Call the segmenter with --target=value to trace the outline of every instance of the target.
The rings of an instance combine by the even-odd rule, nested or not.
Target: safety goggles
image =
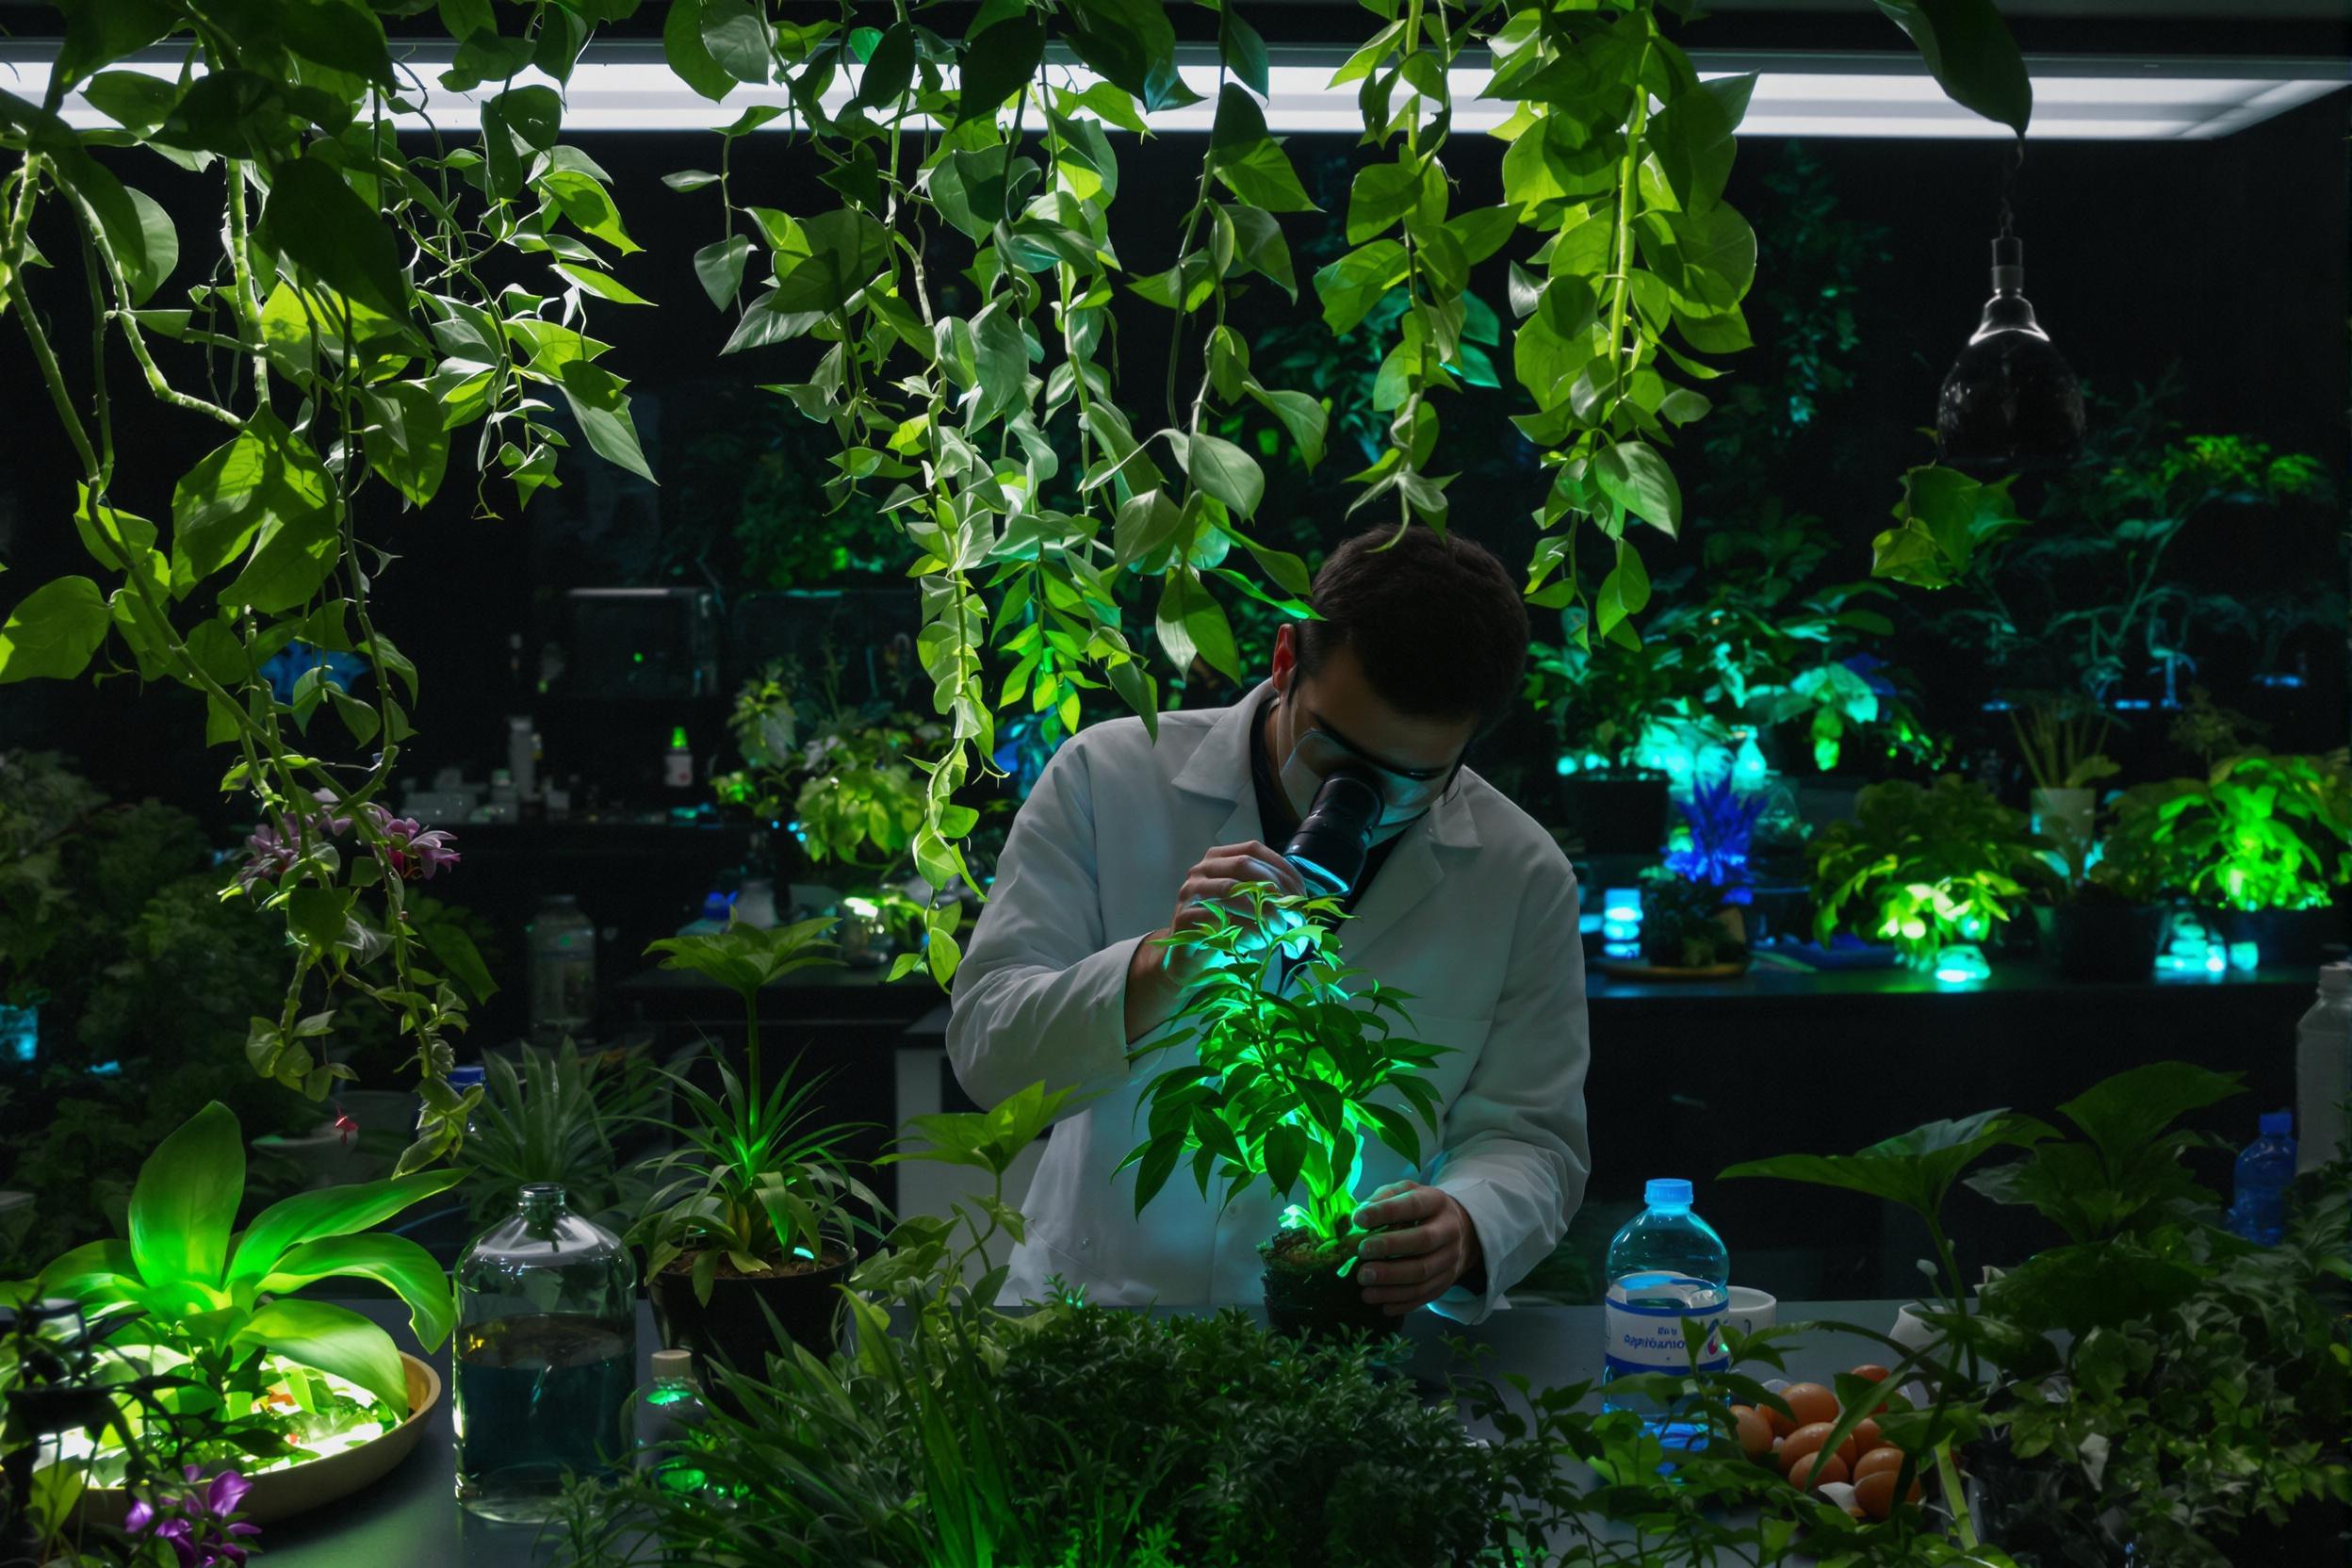
[[[1318,776],[1328,776],[1341,766],[1364,769],[1372,775],[1383,796],[1383,823],[1410,820],[1428,811],[1447,788],[1461,765],[1460,760],[1443,768],[1402,770],[1371,755],[1316,717],[1316,725],[1299,733],[1295,753],[1299,762]]]

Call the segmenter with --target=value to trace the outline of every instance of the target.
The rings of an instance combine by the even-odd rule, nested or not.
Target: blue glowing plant
[[[1769,801],[1764,792],[1740,790],[1729,777],[1696,785],[1675,802],[1688,826],[1689,845],[1670,850],[1665,858],[1666,869],[1685,881],[1722,889],[1723,904],[1744,904],[1750,901],[1750,855],[1756,828]]]

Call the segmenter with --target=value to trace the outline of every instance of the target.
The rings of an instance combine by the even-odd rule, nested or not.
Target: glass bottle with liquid
[[[710,1416],[694,1380],[691,1351],[679,1348],[657,1349],[651,1359],[651,1380],[640,1401],[636,1421],[640,1463],[663,1490],[678,1493],[702,1490],[709,1478],[693,1445],[694,1436]]]
[[[551,1183],[524,1185],[515,1213],[473,1243],[454,1271],[459,1321],[453,1348],[458,1500],[474,1514],[501,1523],[542,1523],[553,1513],[567,1472],[585,1478],[628,1467],[634,1448],[629,1409],[636,1380],[635,1264],[619,1237],[567,1209],[564,1189]]]

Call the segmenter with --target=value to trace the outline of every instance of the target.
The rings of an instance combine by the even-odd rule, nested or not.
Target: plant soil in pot
[[[829,1250],[823,1262],[795,1258],[761,1275],[736,1271],[724,1254],[717,1261],[708,1304],[696,1298],[692,1276],[694,1254],[684,1254],[650,1280],[649,1293],[662,1345],[694,1352],[699,1382],[724,1407],[730,1403],[711,1364],[721,1364],[754,1376],[764,1376],[768,1353],[782,1347],[768,1314],[789,1339],[821,1357],[836,1348],[840,1286],[846,1279],[854,1260]]]
[[[2076,902],[2054,906],[2036,906],[2034,911],[2043,953],[2063,978],[2078,981],[2142,981],[2151,976],[2164,925],[2162,909],[2120,903]]]
[[[1258,1249],[1266,1266],[1262,1274],[1268,1325],[1277,1332],[1310,1341],[1362,1333],[1380,1340],[1399,1331],[1400,1322],[1380,1306],[1365,1303],[1353,1269],[1344,1278],[1339,1271],[1352,1249],[1321,1250],[1312,1230],[1289,1227]]]

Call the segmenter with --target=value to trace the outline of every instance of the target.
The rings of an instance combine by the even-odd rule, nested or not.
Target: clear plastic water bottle
[[[596,1012],[596,930],[574,895],[564,894],[546,897],[528,929],[531,986],[531,1023],[533,1035],[544,1041],[585,1036]]]
[[[693,1380],[691,1352],[681,1348],[665,1348],[653,1353],[650,1383],[639,1403],[636,1426],[641,1462],[662,1490],[680,1493],[697,1491],[708,1485],[709,1476],[687,1446],[692,1435],[709,1417]]]
[[[2264,1246],[2275,1246],[2282,1239],[2284,1224],[2284,1193],[2295,1174],[2296,1150],[2291,1113],[2282,1111],[2262,1114],[2257,1137],[2236,1158],[2234,1200],[2229,1216],[2229,1230],[2244,1239]]]
[[[1602,1378],[1605,1386],[1629,1374],[1688,1371],[1684,1319],[1707,1336],[1699,1364],[1702,1370],[1721,1370],[1729,1364],[1720,1330],[1728,1305],[1729,1256],[1722,1237],[1691,1209],[1692,1186],[1686,1179],[1653,1179],[1645,1184],[1645,1210],[1614,1235],[1607,1252],[1608,1291],[1604,1311],[1607,1342]],[[1686,1446],[1703,1435],[1704,1425],[1648,1399],[1604,1393],[1604,1409],[1639,1413],[1670,1446]]]
[[[2352,964],[2333,963],[2319,969],[2317,1001],[2297,1025],[2295,1124],[2300,1128],[2297,1174],[2328,1163],[2344,1152],[2345,1134],[2344,1108],[2346,1093],[2352,1093]]]

